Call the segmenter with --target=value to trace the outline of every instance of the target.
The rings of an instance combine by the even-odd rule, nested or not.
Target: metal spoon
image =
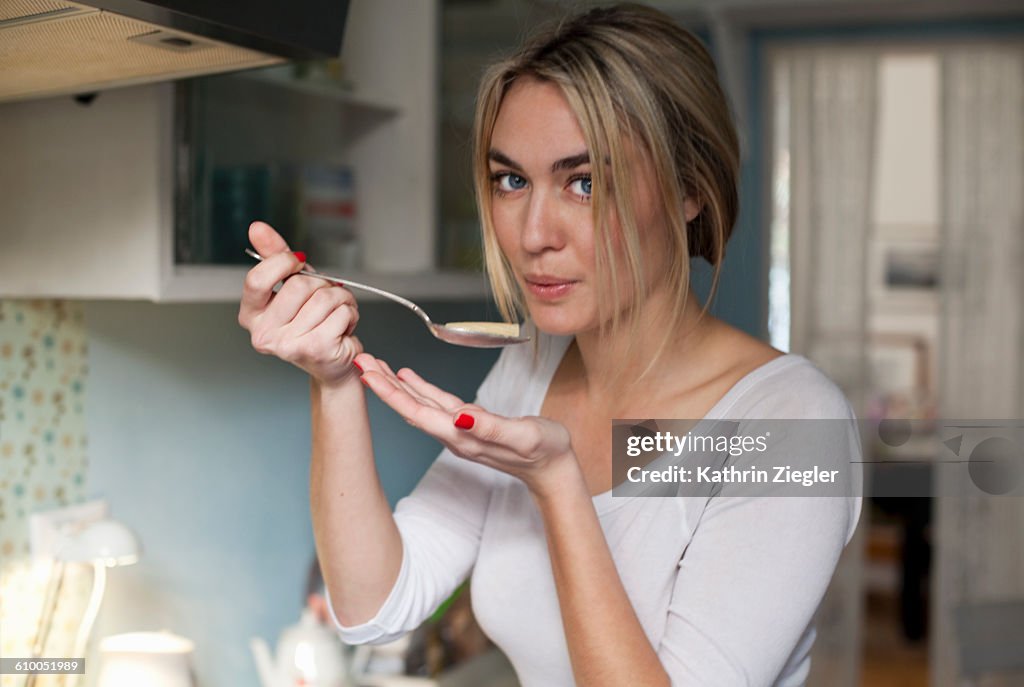
[[[398,303],[413,311],[426,325],[433,336],[443,341],[456,345],[478,348],[492,348],[527,342],[531,337],[505,335],[480,331],[473,331],[470,327],[477,323],[463,322],[454,326],[434,324],[425,312],[416,304],[400,296],[378,288],[303,269],[298,274],[317,278],[349,288],[354,288],[373,293]],[[244,252],[257,260],[262,261],[263,257],[249,247]],[[478,323],[486,326],[493,323]]]

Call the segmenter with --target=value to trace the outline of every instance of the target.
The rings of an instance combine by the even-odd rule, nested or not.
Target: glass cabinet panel
[[[272,224],[292,246],[314,251],[321,263],[353,270],[360,267],[360,218],[354,190],[359,178],[348,157],[352,143],[395,114],[397,109],[357,99],[329,63],[300,63],[234,74],[193,79],[177,84],[175,124],[175,262],[186,265],[248,264],[252,261],[242,250],[248,245],[247,228],[257,218]]]

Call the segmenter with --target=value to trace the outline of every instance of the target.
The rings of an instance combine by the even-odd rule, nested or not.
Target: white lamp
[[[113,519],[102,519],[91,523],[76,531],[65,534],[59,546],[56,558],[57,571],[57,590],[52,596],[48,593],[44,608],[44,613],[37,641],[33,648],[34,654],[39,656],[44,649],[52,624],[58,598],[63,582],[66,564],[79,562],[92,563],[94,571],[92,593],[76,637],[72,657],[84,657],[89,637],[105,592],[107,568],[136,563],[141,552],[140,540],[127,526]],[[35,675],[30,675],[25,687],[32,687],[35,683]]]
[[[112,519],[104,519],[93,522],[68,539],[58,553],[58,558],[66,562],[100,562],[106,567],[132,564],[138,561],[141,545],[135,533],[122,523]]]

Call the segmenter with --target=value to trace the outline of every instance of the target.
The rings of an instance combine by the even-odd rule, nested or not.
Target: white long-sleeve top
[[[623,584],[643,628],[675,686],[804,685],[810,666],[809,652],[815,637],[812,617],[825,592],[843,548],[853,535],[861,509],[860,497],[619,497],[608,491],[592,499]],[[343,626],[334,618],[343,641],[351,644],[387,642],[417,627],[471,574],[472,608],[483,630],[506,653],[524,687],[575,684],[541,517],[524,483],[503,473],[457,457],[444,450],[411,494],[396,504],[395,519],[403,540],[403,558],[397,582],[374,618],[357,626]],[[705,418],[855,418],[840,389],[805,357],[789,353],[760,366],[734,385]],[[540,353],[534,366],[532,345],[505,348],[480,388],[476,403],[506,417],[538,415],[551,379],[572,338],[539,335]],[[836,451],[860,452],[859,439],[855,433]]]

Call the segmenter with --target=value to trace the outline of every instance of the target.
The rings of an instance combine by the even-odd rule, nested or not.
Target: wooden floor
[[[861,674],[861,687],[928,687],[928,660],[927,639],[914,643],[907,642],[902,635],[899,622],[899,610],[895,598],[873,595],[869,595],[865,609],[864,649]]]

